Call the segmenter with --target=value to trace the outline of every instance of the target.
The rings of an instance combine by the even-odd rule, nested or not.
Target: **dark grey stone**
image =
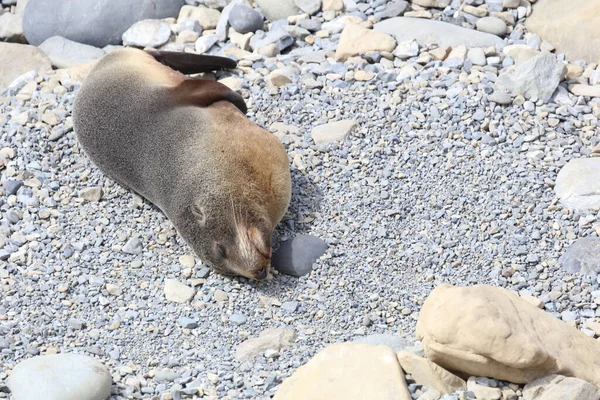
[[[23,181],[19,180],[9,180],[5,183],[4,188],[6,195],[12,195],[16,194],[19,188],[23,186]]]
[[[321,26],[322,26],[321,22],[311,19],[304,19],[306,20],[301,20],[297,22],[296,26],[300,27],[308,30],[314,32],[321,30]]]
[[[231,10],[229,14],[229,23],[236,31],[243,34],[256,31],[263,28],[263,19],[262,15],[250,7],[245,5],[236,5]]]
[[[190,318],[186,317],[182,317],[178,319],[177,318],[177,323],[184,328],[190,329],[194,329],[198,327],[198,326],[197,322]]]
[[[184,4],[184,0],[124,0],[120,1],[108,0],[80,0],[76,1],[30,0],[25,8],[23,18],[23,29],[25,37],[30,44],[37,46],[47,39],[53,36],[60,36],[80,43],[87,44],[97,47],[103,47],[110,44],[120,44],[123,33],[136,22],[146,19],[159,19],[178,16],[179,11]]]
[[[311,235],[301,235],[283,243],[274,253],[272,261],[272,266],[280,272],[285,274],[299,277],[308,274],[312,270],[312,266],[320,256],[324,254],[327,249],[326,243],[319,238]]]
[[[408,7],[408,3],[403,0],[395,0],[397,1],[390,2],[383,11],[375,13],[375,17],[379,20],[396,17],[403,15]]]

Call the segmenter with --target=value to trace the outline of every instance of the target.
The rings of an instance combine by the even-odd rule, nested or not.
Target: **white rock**
[[[564,64],[556,58],[555,54],[549,53],[542,53],[517,66],[510,67],[508,70],[500,75],[497,82],[508,89],[515,95],[522,95],[528,99],[534,97],[546,102],[550,99],[562,78],[566,73],[566,68]]]
[[[504,36],[506,32],[507,26],[505,22],[499,18],[495,17],[483,17],[477,21],[476,25],[478,30],[484,32],[492,34],[499,36]]]
[[[569,91],[574,94],[578,96],[595,97],[600,97],[600,86],[591,86],[580,84],[573,84],[569,86]]]
[[[290,16],[297,15],[301,13],[296,5],[294,0],[255,0],[255,2],[259,7],[262,12],[269,20],[274,21],[281,19],[285,19]]]
[[[353,130],[357,123],[355,120],[342,120],[340,121],[332,122],[314,127],[311,132],[311,135],[316,144],[322,144],[345,139],[348,134]]]
[[[179,303],[183,303],[187,302],[192,299],[195,294],[195,290],[191,287],[184,284],[175,279],[165,279],[165,285],[164,292],[166,300]]]
[[[207,52],[213,45],[217,43],[218,40],[217,35],[213,34],[209,35],[203,36],[199,38],[198,39],[195,44],[195,49],[197,53],[202,54]]]
[[[419,53],[419,46],[417,41],[413,39],[414,40],[409,40],[398,43],[396,48],[393,53],[396,57],[404,60],[418,55]]]
[[[91,187],[83,189],[79,192],[79,196],[84,199],[90,201],[94,202],[98,202],[102,198],[103,192],[102,188],[100,187]]]
[[[595,211],[600,210],[600,158],[577,158],[569,161],[558,173],[554,189],[557,196],[563,204],[571,208],[582,211],[587,210]]]
[[[18,15],[8,12],[0,15],[0,41],[17,42],[26,43],[23,33],[22,22],[22,17]]]
[[[320,11],[321,9],[322,4],[322,0],[293,0],[295,1],[295,5],[302,11],[310,15],[312,15]]]
[[[12,393],[14,400],[105,400],[110,396],[112,380],[110,373],[100,361],[88,356],[77,354],[58,354],[38,356],[23,361],[16,365],[8,379],[8,385]]]
[[[473,48],[468,50],[467,57],[474,65],[483,66],[487,64],[487,62],[484,50],[480,48]]]
[[[154,48],[163,45],[168,41],[171,34],[170,26],[166,22],[158,20],[143,20],[136,23],[123,33],[122,39],[125,46],[150,47]]]

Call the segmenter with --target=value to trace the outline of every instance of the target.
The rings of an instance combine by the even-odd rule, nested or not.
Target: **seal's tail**
[[[184,74],[193,74],[197,73],[208,72],[225,69],[233,69],[237,67],[237,61],[226,57],[207,55],[194,54],[190,53],[169,51],[153,51],[146,51],[159,62],[167,66]]]

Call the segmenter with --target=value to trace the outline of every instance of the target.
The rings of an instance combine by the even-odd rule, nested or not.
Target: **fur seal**
[[[238,275],[257,280],[267,278],[272,253],[271,238],[274,230],[286,211],[291,197],[291,177],[287,153],[277,137],[246,118],[246,105],[241,96],[218,82],[190,78],[183,74],[235,67],[237,63],[229,58],[172,52],[149,51],[127,48],[109,52],[95,66],[84,81],[74,101],[73,114],[75,133],[84,153],[104,174],[123,186],[139,194],[158,207],[171,221],[179,234],[202,261],[208,264],[215,272],[226,275]]]

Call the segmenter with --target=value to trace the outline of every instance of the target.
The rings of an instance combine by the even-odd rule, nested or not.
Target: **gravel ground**
[[[599,127],[587,105],[536,104],[518,97],[506,108],[489,101],[495,68],[447,69],[432,61],[413,80],[355,82],[344,88],[309,89],[302,79],[277,91],[268,89],[263,82],[245,80],[243,91],[251,108],[249,118],[266,127],[278,121],[299,128],[299,133],[284,137],[293,173],[293,197],[288,220],[278,227],[278,241],[306,233],[321,237],[330,247],[310,275],[298,279],[276,274],[272,280],[260,283],[210,274],[198,261],[192,266],[186,257],[192,250],[179,238],[169,221],[156,209],[103,176],[80,151],[70,124],[70,109],[79,84],[68,85],[66,94],[37,90],[27,107],[12,98],[0,105],[0,146],[7,165],[2,171],[0,267],[0,390],[6,383],[7,371],[27,356],[75,350],[98,355],[114,374],[113,398],[148,398],[183,387],[202,387],[206,395],[222,399],[268,399],[276,392],[279,383],[326,345],[376,333],[413,335],[420,305],[434,286],[442,282],[457,284],[493,283],[541,298],[547,310],[568,321],[597,316],[594,298],[600,297],[600,285],[586,277],[568,276],[557,266],[557,259],[574,239],[596,234],[598,215],[580,215],[562,207],[555,199],[553,184],[560,167],[573,158],[589,154],[598,141]],[[298,342],[271,358],[260,357],[240,364],[234,357],[236,345],[266,329],[286,325],[298,332]],[[309,133],[315,125],[338,119],[355,119],[358,125],[345,141],[316,147]],[[195,285],[198,293],[189,304],[167,303],[163,291],[165,277]],[[100,202],[82,200],[80,190],[101,186],[104,192]],[[12,118],[28,111],[30,124],[23,126]],[[10,193],[12,179],[25,182],[14,195]],[[0,399],[9,396],[1,389]]]

